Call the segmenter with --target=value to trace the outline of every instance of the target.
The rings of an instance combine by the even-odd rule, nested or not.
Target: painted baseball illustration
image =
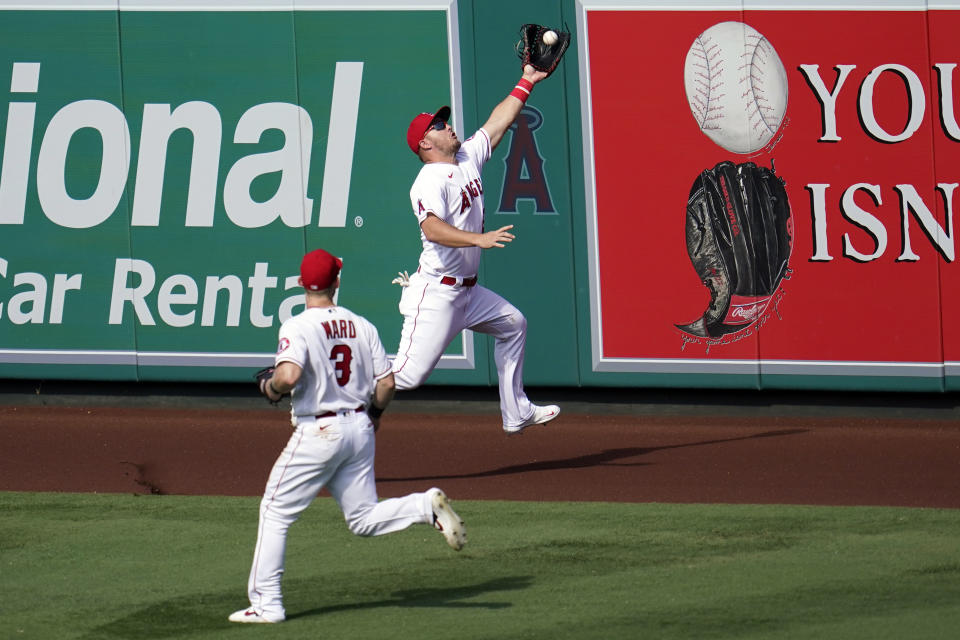
[[[685,333],[702,338],[716,338],[746,329],[763,315],[789,269],[788,265],[793,243],[791,211],[783,179],[772,169],[750,162],[723,161],[701,172],[693,183],[687,200],[685,234],[687,251],[697,275],[710,292],[710,302],[702,317],[690,323],[675,325]],[[768,146],[783,122],[787,104],[787,81],[784,67],[771,43],[749,24],[730,22],[717,23],[696,37],[686,56],[684,78],[688,102],[701,131],[729,152],[744,154],[756,153]]]
[[[702,132],[723,148],[733,153],[746,154],[761,150],[769,143],[783,122],[788,100],[788,86],[785,68],[772,44],[754,28],[741,22],[728,21],[714,25],[695,38],[687,53],[684,69],[684,85],[691,112]]]

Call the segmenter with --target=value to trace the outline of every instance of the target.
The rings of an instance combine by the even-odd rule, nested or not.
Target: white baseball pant
[[[275,463],[268,479],[260,509],[258,536],[248,586],[248,595],[252,606],[271,620],[285,619],[281,590],[287,532],[289,527],[311,503],[324,486],[339,504],[351,533],[361,536],[375,536],[402,530],[414,524],[433,524],[432,506],[426,493],[415,493],[378,502],[374,474],[375,440],[373,426],[366,413],[349,410],[328,418],[303,418]]]
[[[480,285],[468,287],[441,284],[439,280],[418,271],[410,276],[410,284],[403,289],[399,307],[404,319],[401,337],[393,369],[398,390],[413,389],[425,382],[453,338],[465,329],[492,335],[495,340],[494,355],[498,373],[500,402],[503,424],[510,427],[520,424],[532,416],[534,409],[525,393],[522,380],[527,320],[520,311],[500,295]]]

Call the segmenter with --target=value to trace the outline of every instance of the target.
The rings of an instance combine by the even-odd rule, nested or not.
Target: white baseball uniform
[[[409,285],[403,289],[399,308],[404,318],[401,338],[393,368],[398,390],[411,389],[421,385],[433,370],[450,342],[465,328],[495,337],[495,360],[498,372],[502,419],[505,426],[510,427],[523,423],[533,415],[534,407],[526,396],[522,382],[526,327],[526,320],[520,311],[498,294],[476,283],[482,249],[478,247],[452,248],[429,241],[421,230],[422,251],[417,272],[411,275]],[[450,225],[467,232],[482,233],[484,226],[484,207],[481,171],[492,152],[489,134],[482,128],[464,142],[456,155],[456,163],[430,163],[423,165],[410,191],[411,202],[419,224],[431,213]]]
[[[276,365],[289,360],[303,370],[292,394],[293,434],[270,472],[261,504],[258,535],[248,586],[249,601],[258,615],[275,622],[285,619],[281,590],[287,530],[325,486],[337,502],[352,533],[362,536],[374,536],[401,530],[418,523],[433,524],[433,512],[428,493],[418,493],[378,502],[374,473],[375,442],[373,425],[364,410],[373,395],[375,381],[390,374],[390,364],[375,328],[365,319],[341,306],[308,309],[284,322],[280,329]]]

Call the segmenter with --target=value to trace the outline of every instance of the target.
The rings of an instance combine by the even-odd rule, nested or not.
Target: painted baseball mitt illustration
[[[529,64],[538,70],[551,74],[556,68],[568,48],[571,36],[569,31],[551,28],[546,26],[534,24],[523,24],[520,30],[521,37],[516,46],[517,55],[521,60],[521,69]]]
[[[783,180],[773,170],[750,162],[739,164],[725,161],[701,172],[694,182],[688,199],[686,217],[686,244],[691,263],[701,280],[710,292],[710,304],[699,320],[676,327],[692,335],[703,337],[717,337],[746,328],[762,315],[787,272],[793,234],[790,208]]]

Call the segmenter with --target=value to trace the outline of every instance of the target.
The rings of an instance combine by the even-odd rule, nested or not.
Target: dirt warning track
[[[692,411],[640,406],[594,412],[589,403],[568,403],[558,420],[515,437],[503,434],[495,402],[460,405],[456,411],[433,411],[431,402],[407,402],[386,413],[377,440],[377,475],[380,497],[390,497],[441,485],[455,499],[472,499],[862,505],[886,505],[960,508],[960,493],[955,489],[960,466],[960,421],[949,411],[933,412],[933,417],[905,418],[901,410],[878,410],[847,415],[826,411],[731,411],[729,407]],[[62,401],[54,405],[19,403],[8,395],[0,405],[0,490],[260,496],[270,467],[290,435],[289,417],[282,409],[128,406]]]

